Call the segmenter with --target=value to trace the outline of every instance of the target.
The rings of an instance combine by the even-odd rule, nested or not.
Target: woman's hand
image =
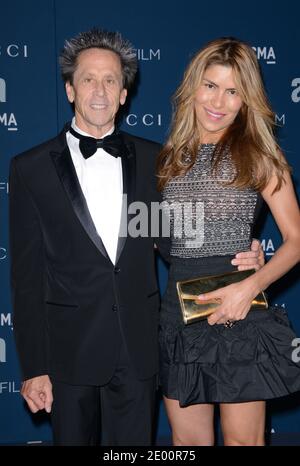
[[[235,257],[231,262],[234,265],[236,265],[239,271],[251,269],[259,270],[263,267],[265,263],[264,252],[261,244],[259,240],[253,238],[251,245],[251,250],[244,252],[237,253]]]
[[[257,295],[259,291],[254,289],[252,282],[246,279],[241,282],[232,284],[214,291],[200,295],[197,300],[200,304],[202,300],[214,300],[219,299],[221,302],[220,306],[207,318],[209,325],[220,324],[224,324],[230,321],[236,321],[245,319],[250,309],[252,301]]]

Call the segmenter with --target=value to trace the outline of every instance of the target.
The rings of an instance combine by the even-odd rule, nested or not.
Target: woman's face
[[[234,121],[242,106],[242,100],[238,93],[232,68],[228,66],[218,65],[211,65],[205,71],[200,85],[195,94],[195,100],[194,100],[196,116],[202,144],[203,143],[217,143],[226,130]]]

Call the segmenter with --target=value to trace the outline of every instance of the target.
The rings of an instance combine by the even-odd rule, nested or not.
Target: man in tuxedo
[[[96,445],[99,441],[99,427],[101,418],[102,442],[107,445],[151,445],[153,411],[158,365],[158,345],[157,341],[159,296],[155,272],[154,239],[149,236],[120,235],[130,220],[126,206],[138,200],[150,209],[150,203],[161,200],[156,190],[155,161],[160,145],[116,130],[115,118],[120,106],[124,104],[137,69],[136,57],[130,44],[117,33],[93,29],[66,42],[60,58],[61,70],[69,102],[74,106],[75,116],[57,137],[15,157],[11,162],[10,185],[10,234],[14,312],[14,329],[23,377],[22,394],[32,412],[44,409],[51,414],[55,445]],[[240,264],[258,264],[258,252],[248,252],[239,260]]]

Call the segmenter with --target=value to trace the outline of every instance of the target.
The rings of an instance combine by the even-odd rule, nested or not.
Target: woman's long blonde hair
[[[220,162],[224,149],[228,147],[237,173],[230,185],[238,187],[251,187],[259,191],[265,188],[272,175],[277,175],[277,184],[275,191],[280,189],[284,178],[284,172],[290,169],[274,137],[275,117],[267,98],[255,53],[250,46],[234,38],[220,38],[209,43],[195,55],[185,72],[183,80],[176,92],[173,101],[174,109],[170,135],[159,156],[157,165],[158,187],[161,191],[172,177],[185,174],[195,163],[199,146],[201,142],[196,118],[194,101],[196,92],[201,84],[204,72],[210,65],[221,65],[231,67],[233,71],[238,91],[243,103],[238,115],[217,144],[214,153],[214,165],[215,169]]]

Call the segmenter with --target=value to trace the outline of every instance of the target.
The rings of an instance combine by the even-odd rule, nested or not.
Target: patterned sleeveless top
[[[234,255],[238,252],[250,249],[252,231],[262,199],[260,194],[251,188],[239,188],[227,186],[222,183],[232,180],[235,174],[235,169],[228,151],[223,154],[221,162],[216,172],[212,171],[212,156],[215,148],[215,144],[201,144],[194,166],[184,176],[179,176],[172,179],[166,186],[163,192],[164,210],[170,222],[171,244],[171,255],[183,258],[193,258],[211,256]]]

